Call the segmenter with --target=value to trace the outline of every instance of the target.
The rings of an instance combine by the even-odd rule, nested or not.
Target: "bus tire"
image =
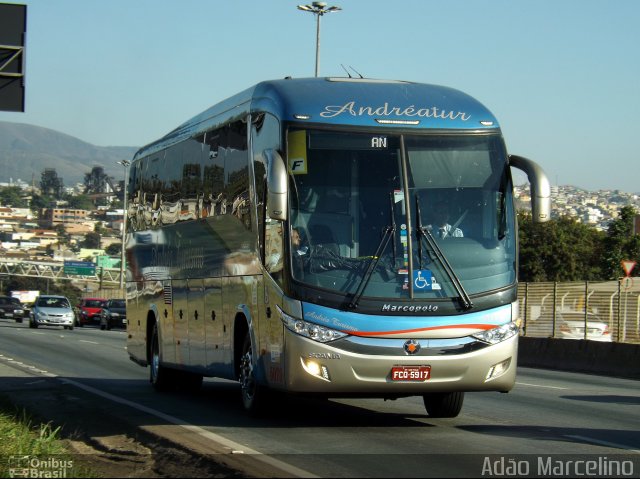
[[[253,353],[251,339],[249,331],[247,331],[243,344],[242,353],[240,359],[239,376],[239,380],[241,387],[241,397],[244,408],[251,415],[257,416],[264,412],[268,398],[269,392],[267,388],[258,384],[255,377],[255,373],[253,364]]]
[[[172,370],[162,365],[160,361],[160,351],[158,329],[157,322],[153,327],[151,343],[150,358],[150,374],[149,378],[152,385],[157,391],[166,391],[172,389],[174,385]]]
[[[423,395],[423,400],[428,416],[434,418],[448,418],[457,417],[462,409],[464,398],[464,392],[450,392],[448,393],[435,393]]]

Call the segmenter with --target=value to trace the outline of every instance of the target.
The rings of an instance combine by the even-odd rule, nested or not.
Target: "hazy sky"
[[[465,91],[485,104],[498,117],[510,152],[534,159],[544,168],[553,184],[640,193],[640,0],[396,0],[338,0],[327,5],[341,5],[342,11],[322,16],[320,76],[345,76],[341,65],[351,66],[366,77],[404,80],[445,85]],[[100,146],[141,146],[158,138],[195,114],[230,95],[266,79],[313,76],[315,65],[316,16],[297,10],[295,0],[0,0],[0,3],[27,4],[26,113],[0,112],[0,120],[32,124],[54,129]]]

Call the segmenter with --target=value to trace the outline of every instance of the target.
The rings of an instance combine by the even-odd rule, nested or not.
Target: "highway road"
[[[202,451],[231,454],[240,454],[281,471],[277,476],[338,477],[453,477],[508,476],[510,464],[514,472],[544,475],[579,476],[581,467],[594,467],[605,476],[611,476],[611,468],[622,467],[624,472],[631,468],[633,477],[640,477],[640,384],[633,380],[537,369],[519,368],[516,388],[508,394],[492,393],[467,393],[461,416],[453,419],[430,419],[426,414],[420,397],[386,401],[377,399],[321,400],[283,397],[271,416],[257,419],[248,417],[241,408],[238,384],[228,381],[207,379],[199,393],[155,393],[148,382],[148,370],[129,361],[125,348],[125,331],[105,331],[84,327],[71,331],[42,327],[34,330],[8,320],[0,320],[0,364],[15,365],[35,376],[55,377],[100,404],[113,401],[125,416],[134,415],[159,431],[165,429],[188,446],[194,444]],[[576,457],[587,463],[577,464]]]

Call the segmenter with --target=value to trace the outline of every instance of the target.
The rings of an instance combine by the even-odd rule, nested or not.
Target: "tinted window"
[[[260,114],[253,118],[252,131],[253,163],[254,175],[255,179],[256,205],[254,210],[257,215],[258,221],[258,229],[260,237],[260,250],[264,261],[265,228],[264,223],[265,210],[266,174],[267,169],[265,151],[270,150],[280,150],[280,125],[277,119],[271,115],[267,114]]]

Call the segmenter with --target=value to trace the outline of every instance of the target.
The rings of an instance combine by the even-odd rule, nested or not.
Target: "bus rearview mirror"
[[[268,169],[267,174],[267,210],[268,216],[272,219],[283,221],[287,220],[287,207],[288,185],[287,169],[284,161],[281,155],[275,150],[271,150],[267,152]]]
[[[549,181],[546,175],[540,166],[531,160],[517,155],[509,155],[509,165],[522,171],[527,175],[531,188],[531,196],[532,218],[533,222],[541,223],[549,221],[551,217],[551,190]]]

